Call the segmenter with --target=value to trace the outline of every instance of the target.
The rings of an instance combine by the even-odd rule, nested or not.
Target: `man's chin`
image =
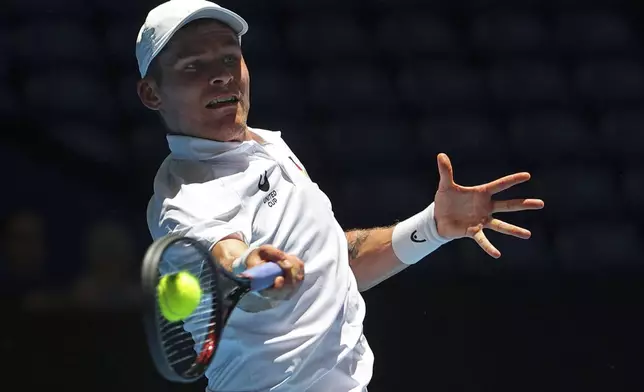
[[[247,128],[246,124],[238,121],[234,117],[227,121],[217,121],[207,125],[205,129],[209,138],[221,141],[239,141],[244,140],[245,133]]]

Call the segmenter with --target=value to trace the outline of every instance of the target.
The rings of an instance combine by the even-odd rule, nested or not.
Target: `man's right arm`
[[[297,258],[269,245],[264,245],[248,251],[251,232],[251,223],[248,217],[239,213],[241,209],[241,201],[237,195],[217,182],[210,182],[208,186],[208,194],[200,187],[194,188],[188,187],[175,194],[173,198],[153,199],[148,207],[148,222],[152,235],[156,238],[169,233],[173,233],[194,238],[210,246],[211,253],[220,265],[229,272],[233,272],[233,263],[237,260],[246,262],[235,268],[236,272],[256,266],[266,262],[276,262],[284,272],[284,276],[276,279],[273,289],[262,290],[261,294],[265,301],[285,299],[290,297],[303,278],[303,263]],[[251,297],[261,297],[254,295],[246,295],[245,299]],[[213,203],[213,195],[216,195],[217,203]],[[153,200],[160,203],[155,204]]]
[[[269,309],[274,306],[274,301],[288,300],[299,287],[304,277],[304,263],[297,257],[286,253],[270,245],[263,245],[252,250],[245,258],[245,269],[252,268],[267,262],[276,262],[281,268],[284,275],[275,279],[273,287],[262,291],[260,296],[247,295],[239,302],[238,307],[248,312],[254,313]],[[213,247],[211,252],[217,262],[228,271],[232,272],[235,261],[246,253],[249,247],[238,235],[230,235],[217,242]]]
[[[233,269],[233,262],[244,254],[248,248],[248,244],[244,243],[238,235],[230,235],[217,242],[212,248],[211,252],[217,262],[225,269],[231,273]]]

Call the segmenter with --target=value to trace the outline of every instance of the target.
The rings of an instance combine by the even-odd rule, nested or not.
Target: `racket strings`
[[[186,371],[196,362],[200,354],[214,343],[213,332],[216,328],[215,307],[217,303],[217,275],[212,266],[205,255],[186,243],[178,242],[167,248],[159,265],[159,278],[164,275],[177,273],[181,271],[186,271],[198,278],[202,292],[200,303],[190,316],[183,321],[173,322],[166,320],[157,308],[157,315],[162,345],[169,364],[179,372]]]

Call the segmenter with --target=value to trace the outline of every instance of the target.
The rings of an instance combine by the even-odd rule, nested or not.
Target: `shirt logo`
[[[270,185],[268,180],[267,171],[265,171],[264,175],[260,175],[260,178],[258,184],[258,188],[262,191],[266,192],[270,189]]]
[[[414,230],[411,234],[410,238],[412,242],[419,243],[426,242],[426,239],[420,239],[416,236],[417,232],[417,230]]]
[[[302,173],[308,177],[309,177],[307,172],[299,165],[296,162],[291,155],[289,158],[292,162]]]

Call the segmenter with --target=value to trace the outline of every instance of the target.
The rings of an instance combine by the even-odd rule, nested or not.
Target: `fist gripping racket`
[[[195,239],[172,235],[168,235],[155,240],[145,254],[142,269],[142,285],[144,297],[144,324],[151,355],[159,373],[169,381],[189,383],[198,380],[205,372],[215,355],[222,332],[230,314],[242,297],[250,291],[257,291],[272,287],[275,278],[282,275],[280,267],[275,263],[269,262],[245,271],[241,277],[234,276],[217,264],[207,248]],[[177,273],[185,270],[198,278],[202,294],[198,305],[191,315],[181,321],[171,322],[162,316],[158,302],[157,286],[164,275]]]

